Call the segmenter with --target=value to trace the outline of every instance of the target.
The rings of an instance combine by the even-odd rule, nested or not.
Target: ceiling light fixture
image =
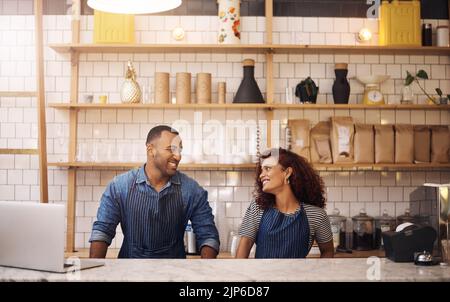
[[[96,10],[110,13],[123,14],[148,14],[162,12],[177,8],[182,4],[182,0],[88,0],[88,6]]]

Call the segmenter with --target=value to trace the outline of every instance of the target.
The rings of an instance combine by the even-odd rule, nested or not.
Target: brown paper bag
[[[373,125],[355,124],[354,152],[354,163],[374,163],[375,148],[374,145],[374,136]]]
[[[395,125],[395,163],[413,163],[414,159],[414,129],[412,125]]]
[[[311,139],[310,154],[312,163],[320,163],[327,164],[332,163],[332,156],[330,142],[330,135],[331,123],[324,121],[318,123],[311,129],[310,134]]]
[[[333,158],[333,163],[344,163],[353,162],[354,160],[353,142],[354,138],[354,126],[352,117],[331,117],[331,142]]]
[[[448,163],[449,161],[450,138],[449,135],[450,135],[448,126],[431,126],[431,162],[436,163]]]
[[[431,134],[429,126],[423,125],[415,125],[414,128],[414,163],[430,163]]]
[[[375,137],[375,163],[394,163],[394,152],[395,148],[394,137],[394,130],[392,125],[374,125]]]
[[[290,130],[290,142],[291,150],[295,153],[303,157],[309,161],[310,159],[310,121],[305,119],[303,120],[288,120],[288,126]]]

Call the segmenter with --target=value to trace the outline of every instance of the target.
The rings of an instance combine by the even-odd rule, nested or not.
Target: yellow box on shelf
[[[421,46],[421,20],[420,1],[415,0],[411,1],[399,1],[395,0],[390,3],[387,1],[382,1],[380,10],[379,31],[379,44],[385,46]]]
[[[94,13],[94,43],[126,43],[131,44],[135,42],[134,23],[134,15],[119,14],[115,14],[102,12],[95,10]]]

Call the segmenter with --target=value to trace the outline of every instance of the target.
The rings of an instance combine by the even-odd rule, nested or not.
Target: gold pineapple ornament
[[[126,74],[125,77],[125,81],[122,85],[121,92],[120,90],[121,99],[122,103],[141,103],[142,97],[142,92],[140,87],[136,79],[136,73],[132,64],[131,61],[128,61]]]

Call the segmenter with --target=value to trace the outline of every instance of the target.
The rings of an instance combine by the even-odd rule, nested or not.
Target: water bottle
[[[191,222],[189,221],[187,225],[185,230],[186,246],[186,253],[189,255],[193,255],[197,254],[196,245],[195,233],[194,233]]]

